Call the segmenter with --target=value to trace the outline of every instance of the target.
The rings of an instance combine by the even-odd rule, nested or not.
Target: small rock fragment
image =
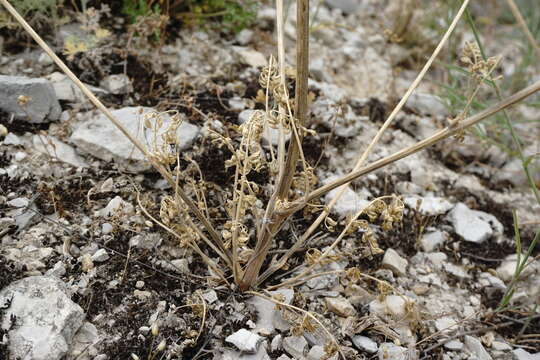
[[[464,346],[462,342],[458,340],[452,340],[444,344],[444,347],[449,350],[452,351],[460,351],[462,350]]]
[[[518,349],[511,351],[514,356],[516,360],[540,360],[540,352],[533,354],[530,353],[523,349],[519,348]]]
[[[92,261],[97,262],[103,262],[109,259],[109,256],[106,250],[104,249],[99,249],[91,256]]]
[[[396,345],[392,343],[384,343],[379,346],[378,355],[378,360],[405,360],[409,359],[407,349],[403,347]]]
[[[244,63],[250,66],[255,67],[263,67],[267,65],[267,60],[265,56],[261,53],[255,50],[245,47],[233,46],[233,50],[240,56],[240,60]]]
[[[88,254],[84,254],[81,258],[81,269],[85,272],[87,272],[94,268],[94,265],[91,256]]]
[[[135,286],[137,289],[141,289],[143,288],[145,284],[144,281],[140,280],[136,282]]]
[[[347,317],[355,314],[357,312],[347,299],[343,298],[334,298],[326,297],[326,305],[328,310],[338,315],[343,317]]]
[[[100,83],[100,87],[101,87],[111,93],[116,95],[129,93],[133,91],[132,85],[130,80],[127,75],[121,74],[117,74],[113,75],[110,75],[104,78]]]
[[[88,167],[88,165],[76,152],[74,148],[52,136],[42,135],[34,135],[32,138],[34,149],[41,153],[48,155],[52,158],[71,165],[75,167]]]
[[[53,87],[47,80],[38,78],[30,78],[18,76],[8,76],[0,75],[0,108],[6,112],[11,113],[18,119],[24,120],[33,123],[41,123],[46,122],[46,119],[51,120],[57,120],[60,116],[62,110],[55,94]]]
[[[394,274],[398,276],[402,276],[406,274],[407,267],[409,262],[404,258],[399,255],[395,250],[390,248],[386,250],[386,251],[382,261],[382,266],[391,270]]]
[[[283,349],[290,355],[298,359],[304,358],[304,352],[308,344],[303,336],[290,336],[283,339]]]
[[[479,339],[477,339],[477,338],[467,335],[465,337],[465,348],[474,355],[479,359],[477,360],[492,360],[492,358],[489,354],[485,349]]]
[[[423,235],[420,241],[420,245],[425,252],[431,252],[438,249],[446,241],[446,237],[444,232],[437,230]]]
[[[481,243],[488,239],[495,233],[501,234],[503,231],[503,226],[494,216],[481,211],[472,210],[462,203],[458,203],[450,213],[449,218],[452,223],[457,234],[463,238],[466,241],[477,243]]]
[[[241,329],[236,332],[228,336],[225,341],[234,345],[241,351],[251,353],[255,353],[259,344],[263,339],[262,337],[248,330],[244,329]]]
[[[372,354],[376,353],[378,351],[378,347],[377,343],[368,337],[359,335],[356,335],[352,337],[352,341],[353,343],[358,349],[366,352]]]
[[[507,351],[512,350],[512,347],[508,344],[506,342],[498,341],[493,341],[491,345],[491,346],[494,350],[501,351]],[[540,356],[539,357],[540,359]]]
[[[448,111],[447,107],[441,98],[435,95],[430,94],[426,93],[419,93],[417,92],[412,94],[409,98],[407,102],[408,107],[416,110],[422,114],[427,115],[433,115],[437,117],[445,117],[448,115]]]

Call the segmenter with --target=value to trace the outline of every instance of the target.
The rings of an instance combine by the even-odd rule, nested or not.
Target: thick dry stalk
[[[520,101],[537,92],[540,91],[540,80],[502,101],[481,112],[459,122],[456,126],[450,127],[446,127],[428,138],[421,141],[411,146],[401,150],[387,157],[374,162],[360,169],[355,171],[313,191],[300,201],[293,203],[284,210],[282,214],[290,214],[299,210],[305,206],[306,202],[313,200],[340,186],[381,168],[401,159],[413,154],[442,140],[459,133],[471,126]]]
[[[420,83],[452,33],[457,25],[466,8],[470,0],[465,0],[462,4],[458,12],[455,16],[451,24],[436,47],[432,54],[424,66],[399,102],[381,127],[376,135],[366,149],[358,159],[352,171],[357,171],[363,166],[367,158],[386,130],[391,124],[399,112],[404,106],[409,98]],[[312,234],[330,213],[330,212],[345,191],[348,185],[346,184],[340,188],[336,194],[306,231],[287,253],[286,253],[276,262],[260,276],[259,283],[263,281],[284,265],[290,256],[309,239]]]
[[[273,238],[283,224],[284,218],[275,218],[276,204],[278,200],[286,201],[292,181],[301,149],[302,136],[300,132],[297,136],[292,136],[289,146],[286,162],[280,172],[276,191],[269,202],[265,215],[265,222],[261,227],[261,232],[258,236],[257,243],[252,256],[248,262],[240,286],[243,291],[249,289],[257,280],[259,272],[271,246]],[[300,127],[304,126],[307,113],[308,101],[309,47],[309,0],[297,0],[297,65],[294,121],[290,121],[291,130],[294,134],[292,127],[296,126],[295,122]],[[284,51],[282,51],[283,41],[283,33],[279,33],[278,40],[281,44],[279,52],[280,70],[283,71]],[[278,15],[278,25],[282,25],[283,17]],[[280,144],[284,133],[280,124]],[[284,76],[282,72],[282,81],[284,86]],[[278,1],[278,6],[282,6],[282,2]]]
[[[163,166],[153,160],[149,155],[144,145],[128,131],[100,101],[77,77],[62,61],[7,0],[0,0],[0,2],[8,11],[21,25],[60,68],[74,83],[91,102],[113,123],[148,160],[152,165],[167,181],[173,188],[177,187],[173,178],[166,170]],[[224,246],[220,236],[209,221],[182,189],[178,189],[178,194],[202,224],[213,240],[226,255],[230,258],[230,252]]]
[[[518,24],[521,28],[525,34],[531,46],[534,50],[536,54],[538,60],[540,60],[540,47],[537,42],[535,38],[528,27],[527,24],[514,0],[507,0],[507,3],[510,8],[512,13]]]

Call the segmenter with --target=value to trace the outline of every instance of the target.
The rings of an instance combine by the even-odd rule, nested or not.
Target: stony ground
[[[403,221],[391,231],[373,228],[382,254],[365,254],[362,239],[350,237],[335,250],[333,261],[316,268],[315,273],[332,271],[294,287],[277,289],[269,294],[302,310],[298,313],[257,296],[243,294],[215,281],[201,259],[156,225],[141,211],[141,204],[158,217],[160,199],[171,189],[130,144],[56,67],[48,57],[22,36],[15,40],[4,35],[0,71],[0,359],[281,359],[338,359],[339,354],[328,355],[331,333],[348,359],[540,359],[540,263],[537,245],[505,311],[495,311],[513,279],[517,261],[513,212],[517,214],[524,253],[531,242],[539,221],[540,207],[527,187],[519,161],[495,144],[468,132],[462,142],[453,138],[354,182],[332,212],[338,228],[323,227],[308,247],[323,249],[334,241],[347,216],[378,196],[400,194],[406,206]],[[209,204],[219,207],[218,190],[230,188],[232,174],[223,164],[232,154],[210,142],[209,129],[239,124],[262,105],[256,101],[259,72],[275,49],[274,9],[261,4],[255,25],[235,35],[185,28],[159,46],[129,36],[120,22],[105,18],[101,26],[110,30],[110,38],[93,50],[62,58],[141,142],[151,135],[137,122],[143,112],[177,110],[184,120],[178,132],[186,164],[193,160],[207,185]],[[331,1],[313,8],[317,15],[311,34],[310,127],[317,133],[305,140],[304,151],[321,184],[349,171],[359,152],[365,148],[440,38],[440,32],[414,21],[401,43],[390,43],[382,30],[391,27],[399,9],[379,1]],[[441,90],[445,68],[437,64],[368,159],[377,160],[430,135],[457,114]],[[524,48],[513,40],[519,30],[513,25],[490,27],[486,36],[487,52],[505,55],[500,74],[512,78],[520,61],[516,53]],[[540,153],[540,114],[534,100],[511,109],[511,115],[529,120],[516,125],[526,154]],[[298,214],[277,239],[284,249],[314,220],[313,214]],[[59,26],[47,39],[58,51],[69,37],[87,35],[77,22]],[[290,271],[282,271],[262,285],[261,290],[293,275],[303,261],[306,248],[290,260]],[[289,62],[294,63],[294,16],[289,15],[285,29]],[[456,49],[473,35],[462,25],[452,40]],[[325,328],[302,325],[303,310],[315,315]],[[356,267],[372,278],[352,279],[340,271]],[[525,69],[525,86],[539,70],[532,65]],[[251,180],[261,185],[267,184],[267,174],[261,173]],[[425,9],[416,9],[414,20],[427,16]],[[452,48],[442,55],[445,60],[456,55]],[[265,133],[266,144],[273,143],[273,132]],[[540,172],[532,171],[538,183]]]

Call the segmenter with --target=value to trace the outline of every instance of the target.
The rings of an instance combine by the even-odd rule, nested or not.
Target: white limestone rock
[[[128,170],[137,172],[149,170],[151,166],[144,156],[103,114],[92,112],[82,123],[78,124],[69,140],[76,145],[79,150],[92,155],[105,161],[115,161],[126,167]],[[112,113],[127,130],[133,136],[148,147],[153,147],[153,143],[149,139],[153,139],[152,130],[143,127],[143,121],[144,115],[155,111],[151,108],[143,107],[128,107],[112,111]],[[184,150],[190,147],[199,134],[199,128],[185,121],[178,128],[176,132],[179,149]],[[166,130],[168,125],[171,120],[169,114],[160,114],[164,124],[158,132],[157,141],[157,146],[161,146],[163,142],[161,136]]]
[[[407,259],[401,257],[394,249],[389,248],[386,251],[382,261],[382,266],[391,270],[394,274],[398,276],[402,276],[406,274],[408,263]]]
[[[130,80],[127,75],[121,74],[117,74],[113,75],[110,75],[106,77],[100,82],[100,86],[104,89],[111,93],[116,95],[129,93],[133,91],[133,88]]]
[[[255,353],[260,343],[263,339],[262,337],[248,330],[244,329],[241,329],[236,332],[228,336],[225,341],[234,345],[241,351],[249,353]]]
[[[85,315],[80,306],[71,301],[66,285],[55,277],[43,276],[32,276],[17,281],[9,285],[0,292],[0,304],[4,306],[11,298],[11,305],[6,309],[1,326],[6,330],[10,328],[10,316],[15,316],[17,325],[8,332],[8,348],[13,358],[19,358],[23,360],[60,360],[67,354],[75,335],[83,323]]]
[[[503,231],[503,226],[494,216],[481,211],[472,210],[462,203],[458,203],[450,213],[449,215],[449,219],[453,224],[455,232],[466,241],[477,243],[481,243],[495,235],[501,235]]]
[[[32,142],[34,149],[40,152],[60,161],[76,167],[82,167],[87,168],[89,165],[82,157],[78,155],[73,147],[59,140],[55,136],[34,135],[32,138]]]
[[[356,335],[352,337],[352,341],[353,343],[358,349],[366,352],[372,354],[376,353],[378,351],[378,347],[377,343],[368,337],[359,335]]]

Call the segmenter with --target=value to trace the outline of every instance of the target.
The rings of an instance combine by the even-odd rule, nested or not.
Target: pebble
[[[112,232],[114,228],[112,224],[107,222],[102,224],[101,230],[103,234],[108,234]]]
[[[419,201],[422,202],[419,209],[420,213],[426,216],[435,216],[444,214],[454,207],[454,205],[444,198],[431,196],[421,197],[414,196],[405,198],[404,203],[411,208],[416,209]]]
[[[432,252],[440,247],[446,241],[446,237],[444,233],[438,230],[436,230],[423,235],[420,241],[420,244],[424,252]]]
[[[518,349],[511,351],[514,356],[516,360],[540,360],[540,352],[532,354],[523,349],[519,348]]]
[[[444,344],[444,347],[449,350],[452,351],[460,351],[463,349],[464,345],[461,341],[457,340],[452,340]]]
[[[263,67],[267,65],[267,58],[261,53],[255,50],[246,47],[234,46],[232,48],[239,56],[241,61],[246,64],[252,67],[259,68]]]
[[[467,335],[465,337],[465,348],[474,355],[476,356],[478,360],[491,360],[492,358],[489,354],[485,349],[480,340],[474,337]]]
[[[512,350],[512,347],[508,344],[506,342],[498,341],[493,341],[491,345],[491,346],[494,350],[501,351],[507,351]]]
[[[290,355],[298,359],[304,358],[304,352],[308,344],[303,336],[290,336],[284,338],[282,346],[285,351]]]
[[[378,360],[408,360],[409,356],[406,348],[396,345],[392,343],[384,343],[380,345],[378,352]]]
[[[109,256],[106,250],[104,249],[99,249],[91,256],[92,261],[97,262],[103,262],[109,259]]]
[[[117,74],[113,75],[110,75],[104,78],[100,83],[100,87],[101,87],[111,93],[116,95],[129,93],[133,91],[133,88],[130,80],[127,75],[121,74]]]
[[[494,216],[481,211],[472,210],[462,203],[458,203],[450,213],[449,218],[453,226],[456,233],[466,241],[477,243],[481,243],[490,238],[494,233],[502,234],[503,230],[503,226]]]
[[[332,298],[328,297],[324,300],[326,300],[326,305],[328,310],[342,317],[346,317],[354,315],[356,311],[349,301],[343,298]]]
[[[144,281],[140,280],[136,282],[135,286],[137,289],[141,289],[143,288],[145,284]]]
[[[398,276],[402,276],[406,274],[407,267],[409,262],[404,258],[399,255],[395,250],[390,248],[386,250],[386,251],[382,261],[382,266],[391,270],[394,274]]]
[[[241,329],[236,332],[228,336],[225,341],[234,345],[241,351],[251,353],[255,353],[259,344],[263,339],[262,337],[248,330],[244,329]]]
[[[133,293],[135,297],[142,301],[145,301],[149,299],[152,295],[152,293],[148,291],[134,290],[134,293]]]
[[[81,262],[81,267],[84,272],[88,272],[94,268],[94,264],[90,255],[91,254],[83,254],[80,260]]]
[[[352,337],[352,341],[353,343],[358,349],[366,352],[372,354],[376,353],[378,351],[378,347],[377,343],[368,337],[359,335],[356,335]]]
[[[62,111],[53,87],[49,81],[39,78],[31,78],[19,76],[8,76],[0,75],[0,109],[10,114],[14,114],[15,118],[32,123],[42,123],[50,121],[58,120]]]

